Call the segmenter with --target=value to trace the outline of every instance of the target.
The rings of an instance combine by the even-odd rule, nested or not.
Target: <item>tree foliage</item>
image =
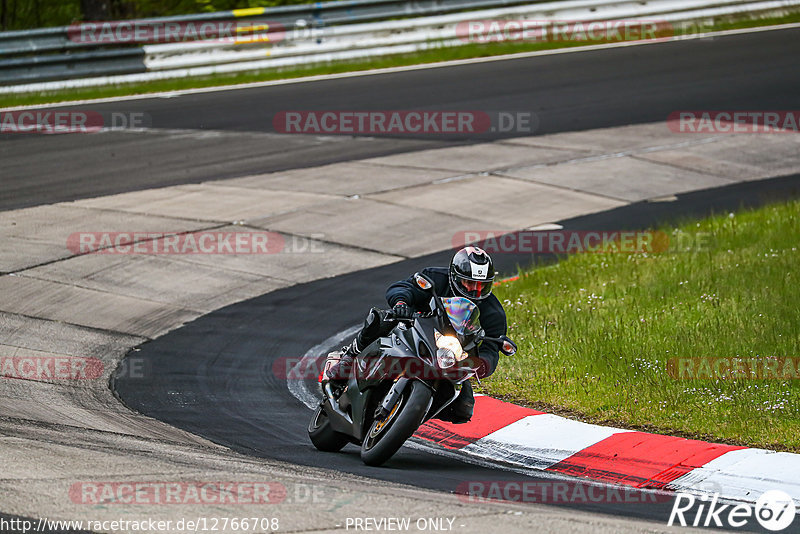
[[[76,22],[156,17],[206,12],[224,11],[233,9],[309,3],[308,0],[0,0],[0,30],[15,30],[68,25]]]

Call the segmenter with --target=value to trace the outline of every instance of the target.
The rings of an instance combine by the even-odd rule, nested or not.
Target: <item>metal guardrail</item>
[[[593,21],[652,17],[657,16],[661,21],[670,22],[698,16],[704,17],[730,13],[737,10],[769,10],[780,6],[787,0],[692,0],[693,10],[686,12],[687,0],[652,0],[648,2],[632,2],[628,0],[574,0],[567,2],[551,2],[467,13],[365,24],[354,24],[299,31],[282,39],[270,39],[269,61],[277,62],[278,58],[295,57],[302,64],[301,56],[312,61],[316,55],[349,52],[353,57],[356,50],[370,50],[381,47],[416,44],[423,48],[446,44],[459,45],[458,24],[468,20],[536,19]],[[148,45],[143,47],[145,51],[145,62],[149,71],[264,60],[263,47],[252,46],[245,40],[241,42],[221,43],[202,42]]]
[[[339,1],[261,8],[241,9],[219,12],[141,19],[153,24],[245,20],[260,18],[290,28],[301,20],[304,26],[318,27],[391,18],[437,14],[490,7],[530,4],[532,0],[424,0],[412,2],[393,0],[343,0]],[[83,43],[71,41],[69,33],[80,24],[75,25],[20,31],[0,32],[0,57],[37,52],[64,51],[79,48],[88,48],[100,46],[96,43]]]
[[[437,47],[462,45],[466,41],[458,35],[458,26],[466,21],[523,19],[532,20],[596,21],[656,17],[659,21],[672,22],[718,17],[740,13],[773,14],[800,7],[800,0],[570,0],[527,2],[504,0],[426,0],[412,3],[393,0],[346,0],[340,2],[261,8],[133,21],[140,24],[187,23],[209,21],[251,21],[252,30],[233,39],[207,40],[141,45],[125,43],[112,46],[103,42],[74,42],[75,26],[0,33],[0,85],[0,93],[99,85],[273,68],[418,51]]]
[[[148,70],[144,60],[144,52],[130,52],[138,43],[122,43],[114,46],[101,42],[84,41],[73,38],[81,30],[81,23],[77,25],[0,33],[0,84],[15,84],[125,73],[142,73]],[[127,22],[155,25],[232,21],[267,21],[273,25],[291,30],[297,27],[318,29],[342,24],[454,12],[493,6],[508,6],[530,3],[530,0],[424,0],[413,2],[394,0],[343,0],[333,2],[260,8],[241,9],[219,12],[153,18]],[[115,53],[119,59],[119,65],[112,65]],[[113,24],[126,23],[119,20]]]

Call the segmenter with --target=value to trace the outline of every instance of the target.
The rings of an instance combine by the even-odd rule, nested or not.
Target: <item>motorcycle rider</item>
[[[495,274],[492,260],[486,252],[476,246],[468,246],[459,250],[452,259],[449,267],[429,267],[420,271],[434,282],[437,295],[441,297],[465,297],[477,305],[480,311],[479,320],[487,336],[496,338],[506,334],[507,328],[505,311],[499,301],[491,292]],[[388,335],[398,322],[394,319],[410,319],[419,308],[426,308],[430,298],[429,294],[419,288],[412,277],[394,283],[387,289],[386,298],[392,310],[371,309],[360,332],[356,336],[353,342],[343,348],[338,363],[333,364],[324,375],[323,380],[346,381],[349,376],[354,357],[378,338]],[[470,381],[465,381],[458,397],[436,418],[455,423],[466,423],[471,419],[474,407],[474,397]],[[479,378],[490,376],[495,370],[499,361],[500,343],[487,340],[480,345],[478,356],[482,364],[477,373]]]

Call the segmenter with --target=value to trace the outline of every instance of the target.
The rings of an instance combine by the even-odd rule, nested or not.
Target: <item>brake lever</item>
[[[434,312],[414,312],[412,317],[408,318],[404,317],[405,318],[395,317],[393,310],[389,309],[387,312],[386,319],[389,320],[399,321],[406,322],[412,322],[418,318],[429,318],[434,316]]]
[[[400,322],[413,322],[414,318],[409,318],[405,317],[403,318],[395,316],[395,315],[391,309],[387,311],[386,316],[386,320]],[[415,312],[415,316],[417,313],[419,312]]]

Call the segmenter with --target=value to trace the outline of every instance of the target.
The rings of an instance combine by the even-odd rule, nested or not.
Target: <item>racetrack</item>
[[[800,48],[797,30],[741,35],[693,43],[671,43],[319,82],[103,104],[106,109],[141,110],[153,115],[153,131],[104,133],[96,136],[0,137],[0,150],[9,163],[4,206],[12,208],[268,171],[476,141],[459,139],[304,138],[269,133],[270,114],[283,109],[413,108],[534,109],[541,118],[542,132],[579,131],[592,127],[642,123],[641,129],[588,132],[585,137],[610,144],[603,153],[575,147],[581,135],[564,140],[562,160],[540,163],[570,173],[573,153],[630,166],[646,161],[656,168],[648,153],[619,155],[655,130],[671,111],[689,108],[796,109],[800,76],[791,66]],[[59,265],[93,258],[43,258],[12,270],[22,278],[66,283],[64,276],[76,276],[76,285],[107,293],[116,289],[151,300],[184,301],[191,314],[167,316],[163,324],[126,325],[147,330],[126,346],[142,345],[133,355],[145,364],[145,381],[128,376],[116,381],[116,391],[130,407],[270,464],[276,460],[452,493],[461,482],[478,479],[539,480],[512,472],[467,464],[457,459],[404,448],[384,469],[365,469],[351,447],[337,456],[315,452],[304,434],[309,411],[289,393],[286,382],[271,371],[274,358],[297,357],[322,340],[359,322],[368,307],[381,304],[384,285],[428,264],[443,264],[449,254],[440,237],[431,235],[427,248],[400,248],[390,240],[365,241],[394,222],[378,218],[354,237],[323,226],[332,255],[352,253],[347,268],[320,269],[313,255],[287,267],[264,260],[266,276],[282,283],[253,289],[200,305],[181,292],[197,291],[181,275],[199,264],[179,261],[131,276],[133,288],[103,280],[103,272],[125,272],[125,263],[92,265],[92,271],[59,272]],[[719,170],[696,172],[677,165],[674,153],[665,165],[684,182],[657,183],[640,180],[653,197],[670,190],[678,194],[675,202],[640,202],[647,191],[630,198],[616,190],[591,194],[555,185],[545,191],[552,196],[567,189],[572,203],[550,205],[551,196],[535,197],[519,179],[519,204],[498,215],[528,221],[515,227],[560,220],[566,228],[640,228],[682,215],[697,215],[797,194],[800,180],[795,172],[780,178],[780,169],[797,167],[790,141],[688,141],[680,137],[681,151],[720,145],[719,158],[745,152],[748,145],[783,154],[783,161],[757,161],[726,163],[744,173],[769,169],[771,179],[738,182]],[[203,206],[149,204],[146,196],[102,199],[58,207],[124,216],[165,217],[161,224],[223,225],[245,202],[223,213],[209,210],[210,202]],[[90,326],[101,331],[137,333],[105,324],[92,307],[72,307],[87,316],[59,316],[44,308],[25,308],[25,299],[14,293],[3,304],[4,312]],[[670,502],[644,506],[570,505],[575,510],[665,522]],[[475,147],[482,155],[510,148],[535,154],[539,138]],[[431,209],[415,211],[398,200],[373,200],[384,212],[423,213],[440,223],[443,216]],[[281,224],[279,209],[263,207],[264,218],[241,216],[258,229]],[[504,273],[530,260],[529,255],[498,257]],[[225,271],[222,259],[209,261],[221,265],[216,278],[240,275],[248,265],[233,264]],[[306,280],[313,280],[204,314],[217,306]],[[621,175],[617,184],[629,193],[642,186]],[[296,207],[300,220],[321,209],[312,204]],[[455,156],[442,156],[441,166],[454,177]],[[408,174],[422,172],[424,164],[398,167]],[[593,215],[552,217],[553,213],[582,211]],[[702,179],[714,188],[688,193],[680,191],[702,189],[695,180]],[[168,335],[161,333],[203,315]],[[657,132],[651,144],[664,146]],[[164,190],[165,197],[176,196],[179,190]],[[289,226],[278,226],[277,231],[293,233]],[[333,209],[332,221],[343,213]],[[163,319],[155,312],[152,324]],[[106,418],[125,418],[115,412]]]
[[[381,469],[364,466],[355,447],[347,446],[341,454],[320,453],[311,445],[305,431],[311,411],[289,392],[287,377],[280,373],[282,358],[297,358],[317,343],[358,323],[369,306],[384,306],[383,295],[387,281],[398,280],[426,266],[446,264],[452,252],[444,252],[287,288],[211,313],[174,332],[146,344],[132,356],[146,368],[146,378],[119,377],[112,385],[129,407],[247,454],[318,467],[325,467],[369,477],[450,492],[476,480],[543,481],[542,476],[527,476],[513,471],[467,464],[468,457],[445,457],[405,447]],[[661,204],[635,204],[607,212],[559,222],[567,229],[637,229],[684,217],[756,205],[769,200],[800,194],[800,174],[789,177],[681,195],[678,201]],[[640,504],[620,503],[572,503],[568,506],[586,511],[663,521],[668,517],[672,502],[669,498],[653,504],[643,495]],[[530,255],[504,254],[497,256],[498,266],[505,274],[513,273],[516,265],[530,264]]]

